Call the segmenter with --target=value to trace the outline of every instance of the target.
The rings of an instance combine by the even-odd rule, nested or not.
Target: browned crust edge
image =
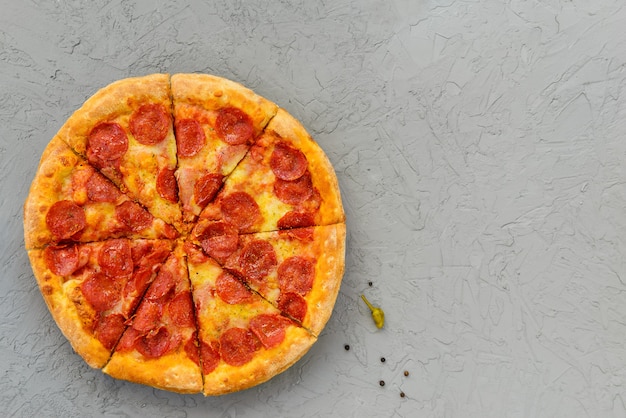
[[[77,310],[68,293],[78,289],[70,283],[63,283],[63,278],[54,274],[46,267],[43,255],[44,250],[30,250],[28,254],[35,277],[45,302],[59,328],[68,340],[76,352],[93,368],[102,368],[110,358],[110,351],[103,346],[94,336],[85,331],[83,322]]]

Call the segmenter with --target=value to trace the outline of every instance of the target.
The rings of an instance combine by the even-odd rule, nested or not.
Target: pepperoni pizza
[[[99,368],[113,377],[182,393],[224,394],[260,384],[291,366],[308,351],[323,329],[332,312],[343,274],[346,229],[337,178],[326,156],[301,125],[284,110],[241,85],[222,78],[203,74],[154,75],[117,81],[96,93],[68,119],[45,149],[24,206],[25,244],[38,285],[53,317],[78,354],[93,368]]]

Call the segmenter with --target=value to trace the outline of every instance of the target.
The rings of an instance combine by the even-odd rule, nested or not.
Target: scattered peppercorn
[[[386,361],[385,357],[381,357],[380,361],[384,363]]]
[[[350,350],[350,346],[347,344],[345,344],[344,347],[345,350],[348,351]]]
[[[405,369],[404,374],[405,378],[407,376],[409,376],[409,372],[406,370]]]
[[[404,392],[400,392],[400,397],[404,398],[405,397],[405,393]]]
[[[372,287],[373,286],[373,282],[371,281],[368,282],[369,287]]]
[[[380,379],[379,384],[381,387],[386,385],[385,384],[385,383],[382,379],[381,381]]]

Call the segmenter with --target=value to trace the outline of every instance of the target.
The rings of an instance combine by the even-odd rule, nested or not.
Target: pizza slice
[[[35,276],[44,299],[58,326],[71,343],[75,351],[93,368],[102,368],[108,360],[113,349],[126,327],[125,323],[134,311],[140,298],[171,250],[171,242],[164,240],[138,240],[114,239],[97,243],[71,244],[58,247],[52,246],[28,252]]]
[[[175,174],[177,179],[184,216],[187,221],[193,221],[221,187],[224,176],[228,175],[244,156],[253,142],[276,112],[277,106],[239,84],[219,77],[203,74],[175,74],[171,79],[178,158],[178,167]]]
[[[151,213],[180,228],[181,214],[174,172],[176,167],[176,143],[174,137],[169,82],[169,76],[165,74],[155,74],[147,76],[121,80],[104,87],[86,101],[80,109],[75,112],[59,130],[59,137],[134,199],[146,206]]]
[[[88,242],[120,237],[139,238],[174,238],[179,235],[175,228],[150,214],[145,208],[133,201],[88,163],[77,155],[59,138],[54,138],[47,147],[42,157],[42,162],[34,179],[24,207],[25,245],[27,249],[41,248],[50,243],[55,244],[71,241]]]
[[[284,110],[280,109],[241,162],[226,180],[216,199],[203,210],[200,218],[216,221],[220,220],[232,224],[242,233],[263,232],[316,225],[328,225],[345,221],[337,179],[331,164],[322,150],[313,140],[298,122]]]
[[[197,340],[196,324],[187,268],[182,248],[179,244],[166,261],[149,287],[123,335],[103,371],[113,377],[181,393],[196,393],[202,390],[202,378],[199,365],[199,351]]]
[[[273,306],[251,291],[236,278],[222,268],[199,249],[188,243],[187,248],[190,279],[191,279],[199,329],[200,356],[204,383],[203,392],[205,396],[222,394],[244,389],[261,383],[288,368],[304,355],[316,340],[314,336],[283,315]]]
[[[321,332],[330,317],[342,281],[345,253],[345,224],[328,225],[252,234],[236,235],[226,230],[226,234],[218,233],[224,230],[222,222],[210,222],[204,221],[197,225],[192,238],[203,249],[204,253],[214,258],[227,270],[289,317],[301,324],[316,336]]]

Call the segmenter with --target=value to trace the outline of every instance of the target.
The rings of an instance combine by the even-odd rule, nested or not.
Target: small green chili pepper
[[[374,322],[378,329],[383,328],[384,324],[384,314],[383,310],[377,307],[374,307],[367,299],[364,295],[360,295],[365,303],[371,311]]]

